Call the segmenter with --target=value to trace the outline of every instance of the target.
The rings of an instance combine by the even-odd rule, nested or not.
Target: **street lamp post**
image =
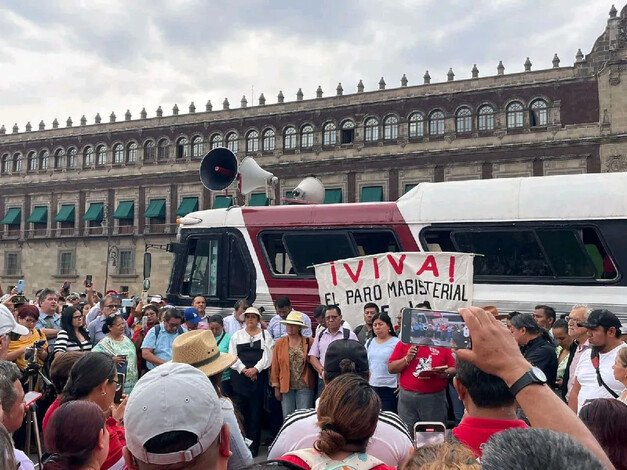
[[[119,256],[119,249],[116,243],[111,240],[112,215],[107,204],[103,209],[103,218],[102,225],[107,235],[107,251],[105,267],[105,273],[104,290],[103,294],[106,294],[108,288],[109,262],[111,261],[112,266],[115,267]]]

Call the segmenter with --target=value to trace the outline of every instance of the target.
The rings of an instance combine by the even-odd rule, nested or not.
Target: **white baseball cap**
[[[127,447],[134,457],[146,463],[164,465],[188,462],[206,451],[217,438],[220,433],[223,423],[221,404],[212,384],[203,372],[187,364],[170,362],[160,365],[149,372],[138,381],[129,397],[126,407],[124,417]],[[187,449],[163,454],[147,452],[144,446],[152,438],[171,431],[187,431],[197,436],[198,442]]]
[[[10,332],[13,332],[20,335],[26,335],[30,332],[26,327],[18,323],[9,309],[4,305],[0,303],[0,336],[4,335]]]

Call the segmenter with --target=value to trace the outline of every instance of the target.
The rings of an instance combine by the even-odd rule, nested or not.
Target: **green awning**
[[[176,215],[179,216],[185,216],[190,213],[198,210],[199,203],[197,197],[184,197],[181,202],[177,210]]]
[[[28,223],[38,223],[47,224],[47,210],[48,210],[47,206],[36,206],[27,220]]]
[[[55,222],[68,222],[75,223],[75,205],[62,205],[60,209],[55,218]]]
[[[148,208],[144,214],[144,217],[149,218],[165,219],[166,203],[165,199],[157,199],[151,201]]]
[[[413,188],[417,186],[417,184],[406,184],[405,186],[405,190],[404,192],[406,193],[413,189]]]
[[[383,190],[382,186],[370,186],[368,187],[362,187],[360,202],[379,202],[383,201]]]
[[[215,197],[214,203],[212,208],[215,209],[222,209],[231,207],[233,201],[231,196],[226,196],[220,195]]]
[[[268,197],[264,194],[259,193],[257,194],[252,194],[249,201],[249,206],[267,206],[269,205],[269,201]]]
[[[325,192],[324,204],[342,203],[342,190],[340,189],[326,189]]]
[[[89,208],[83,217],[83,220],[88,221],[99,222],[103,222],[103,213],[104,203],[91,203]]]
[[[290,199],[294,198],[293,197],[293,192],[291,191],[286,191],[285,196],[285,198]]]
[[[134,217],[134,201],[121,201],[113,215],[113,218],[117,219],[132,220]]]
[[[5,216],[0,223],[7,225],[20,225],[21,221],[21,209],[17,208],[9,208]]]

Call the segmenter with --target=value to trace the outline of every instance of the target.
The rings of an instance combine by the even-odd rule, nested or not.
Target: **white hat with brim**
[[[303,321],[304,314],[300,312],[296,311],[291,311],[288,315],[285,320],[280,321],[280,324],[287,325],[294,325],[298,326],[302,328],[307,328],[308,326]]]
[[[171,362],[183,363],[191,365],[200,370],[208,376],[212,376],[225,370],[237,361],[237,356],[221,352],[220,351],[213,333],[209,330],[195,330],[180,335],[173,341],[172,348],[172,358]]]
[[[244,321],[247,314],[254,314],[258,316],[259,320],[261,320],[261,314],[257,308],[253,307],[249,307],[240,315],[239,320],[243,322]]]
[[[29,334],[29,330],[24,326],[18,323],[13,315],[6,305],[0,304],[0,336],[6,335],[8,333],[13,332],[19,335],[25,335]]]

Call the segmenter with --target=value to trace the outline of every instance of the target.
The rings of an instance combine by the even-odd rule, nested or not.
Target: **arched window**
[[[272,129],[266,129],[263,133],[262,146],[262,150],[265,151],[271,151],[275,150],[275,144],[276,146],[275,137],[275,131]]]
[[[67,168],[72,169],[76,168],[77,158],[77,149],[73,147],[68,150],[68,161]]]
[[[203,156],[203,137],[201,136],[195,136],[192,140],[192,158],[199,158]]]
[[[113,163],[116,164],[122,164],[124,161],[124,148],[122,144],[118,143],[114,145],[113,150]]]
[[[310,125],[305,125],[301,131],[301,148],[309,149],[313,147],[314,135],[313,127]]]
[[[214,134],[210,139],[210,148],[211,150],[223,146],[223,139],[221,135],[219,134]]]
[[[36,153],[32,150],[28,155],[28,166],[27,170],[28,172],[32,172],[37,171],[38,165],[38,161]]]
[[[176,157],[177,159],[181,159],[188,158],[189,156],[189,142],[187,138],[185,137],[180,137],[176,142]]]
[[[365,141],[370,142],[379,140],[379,133],[378,120],[375,118],[370,118],[365,121],[364,127],[365,131],[364,136]]]
[[[155,161],[155,145],[154,141],[150,140],[148,140],[144,145],[144,155],[143,157],[144,161]]]
[[[4,154],[1,159],[1,173],[4,174],[8,174],[10,173],[11,163],[9,156],[9,154]]]
[[[126,151],[126,162],[129,163],[133,163],[137,162],[137,152],[138,146],[136,142],[129,142],[131,143],[127,144]]]
[[[94,162],[94,152],[93,148],[90,146],[84,150],[84,154],[83,165],[85,167],[89,167],[93,166]]]
[[[18,152],[13,155],[13,172],[15,173],[19,173],[23,170],[22,169],[23,164],[22,163],[23,159],[22,154]]]
[[[548,113],[546,100],[538,99],[531,103],[530,110],[530,127],[541,126],[546,126],[548,122]]]
[[[444,112],[437,110],[431,113],[429,117],[429,135],[444,135]]]
[[[384,140],[393,140],[398,138],[398,120],[396,116],[388,116],[384,121],[383,126],[383,130]]]
[[[424,137],[424,116],[420,113],[414,113],[409,116],[409,137]]]
[[[96,152],[96,166],[103,166],[107,163],[107,159],[106,152],[107,154],[107,149],[105,145],[101,145],[97,147]]]
[[[323,146],[332,146],[336,145],[337,141],[337,129],[335,123],[328,123],[323,126]]]
[[[48,170],[49,166],[49,161],[50,155],[48,151],[44,150],[40,152],[40,163],[39,168],[42,170]]]
[[[284,137],[284,149],[295,149],[296,147],[296,129],[293,127],[289,127],[285,130]]]
[[[343,122],[341,128],[341,144],[349,144],[353,143],[354,139],[354,131],[355,125],[353,121],[349,119]]]
[[[169,149],[168,140],[164,138],[158,142],[157,149],[157,160],[160,161],[167,161],[169,157]]]
[[[478,113],[478,127],[479,131],[485,131],[494,130],[494,116],[495,112],[493,107],[490,105],[484,105],[479,108]]]
[[[65,167],[65,152],[63,149],[59,149],[55,152],[53,164],[54,165],[54,169],[61,169]]]
[[[238,134],[234,132],[230,132],[226,137],[227,148],[232,152],[236,155],[239,149],[239,145]]]
[[[255,153],[259,151],[259,133],[255,130],[251,130],[246,137],[246,153]]]
[[[519,128],[523,127],[523,107],[521,103],[517,102],[513,102],[507,106],[506,112],[507,128]]]
[[[466,107],[462,107],[457,111],[456,116],[456,133],[466,133],[472,131],[472,113],[470,109]]]

